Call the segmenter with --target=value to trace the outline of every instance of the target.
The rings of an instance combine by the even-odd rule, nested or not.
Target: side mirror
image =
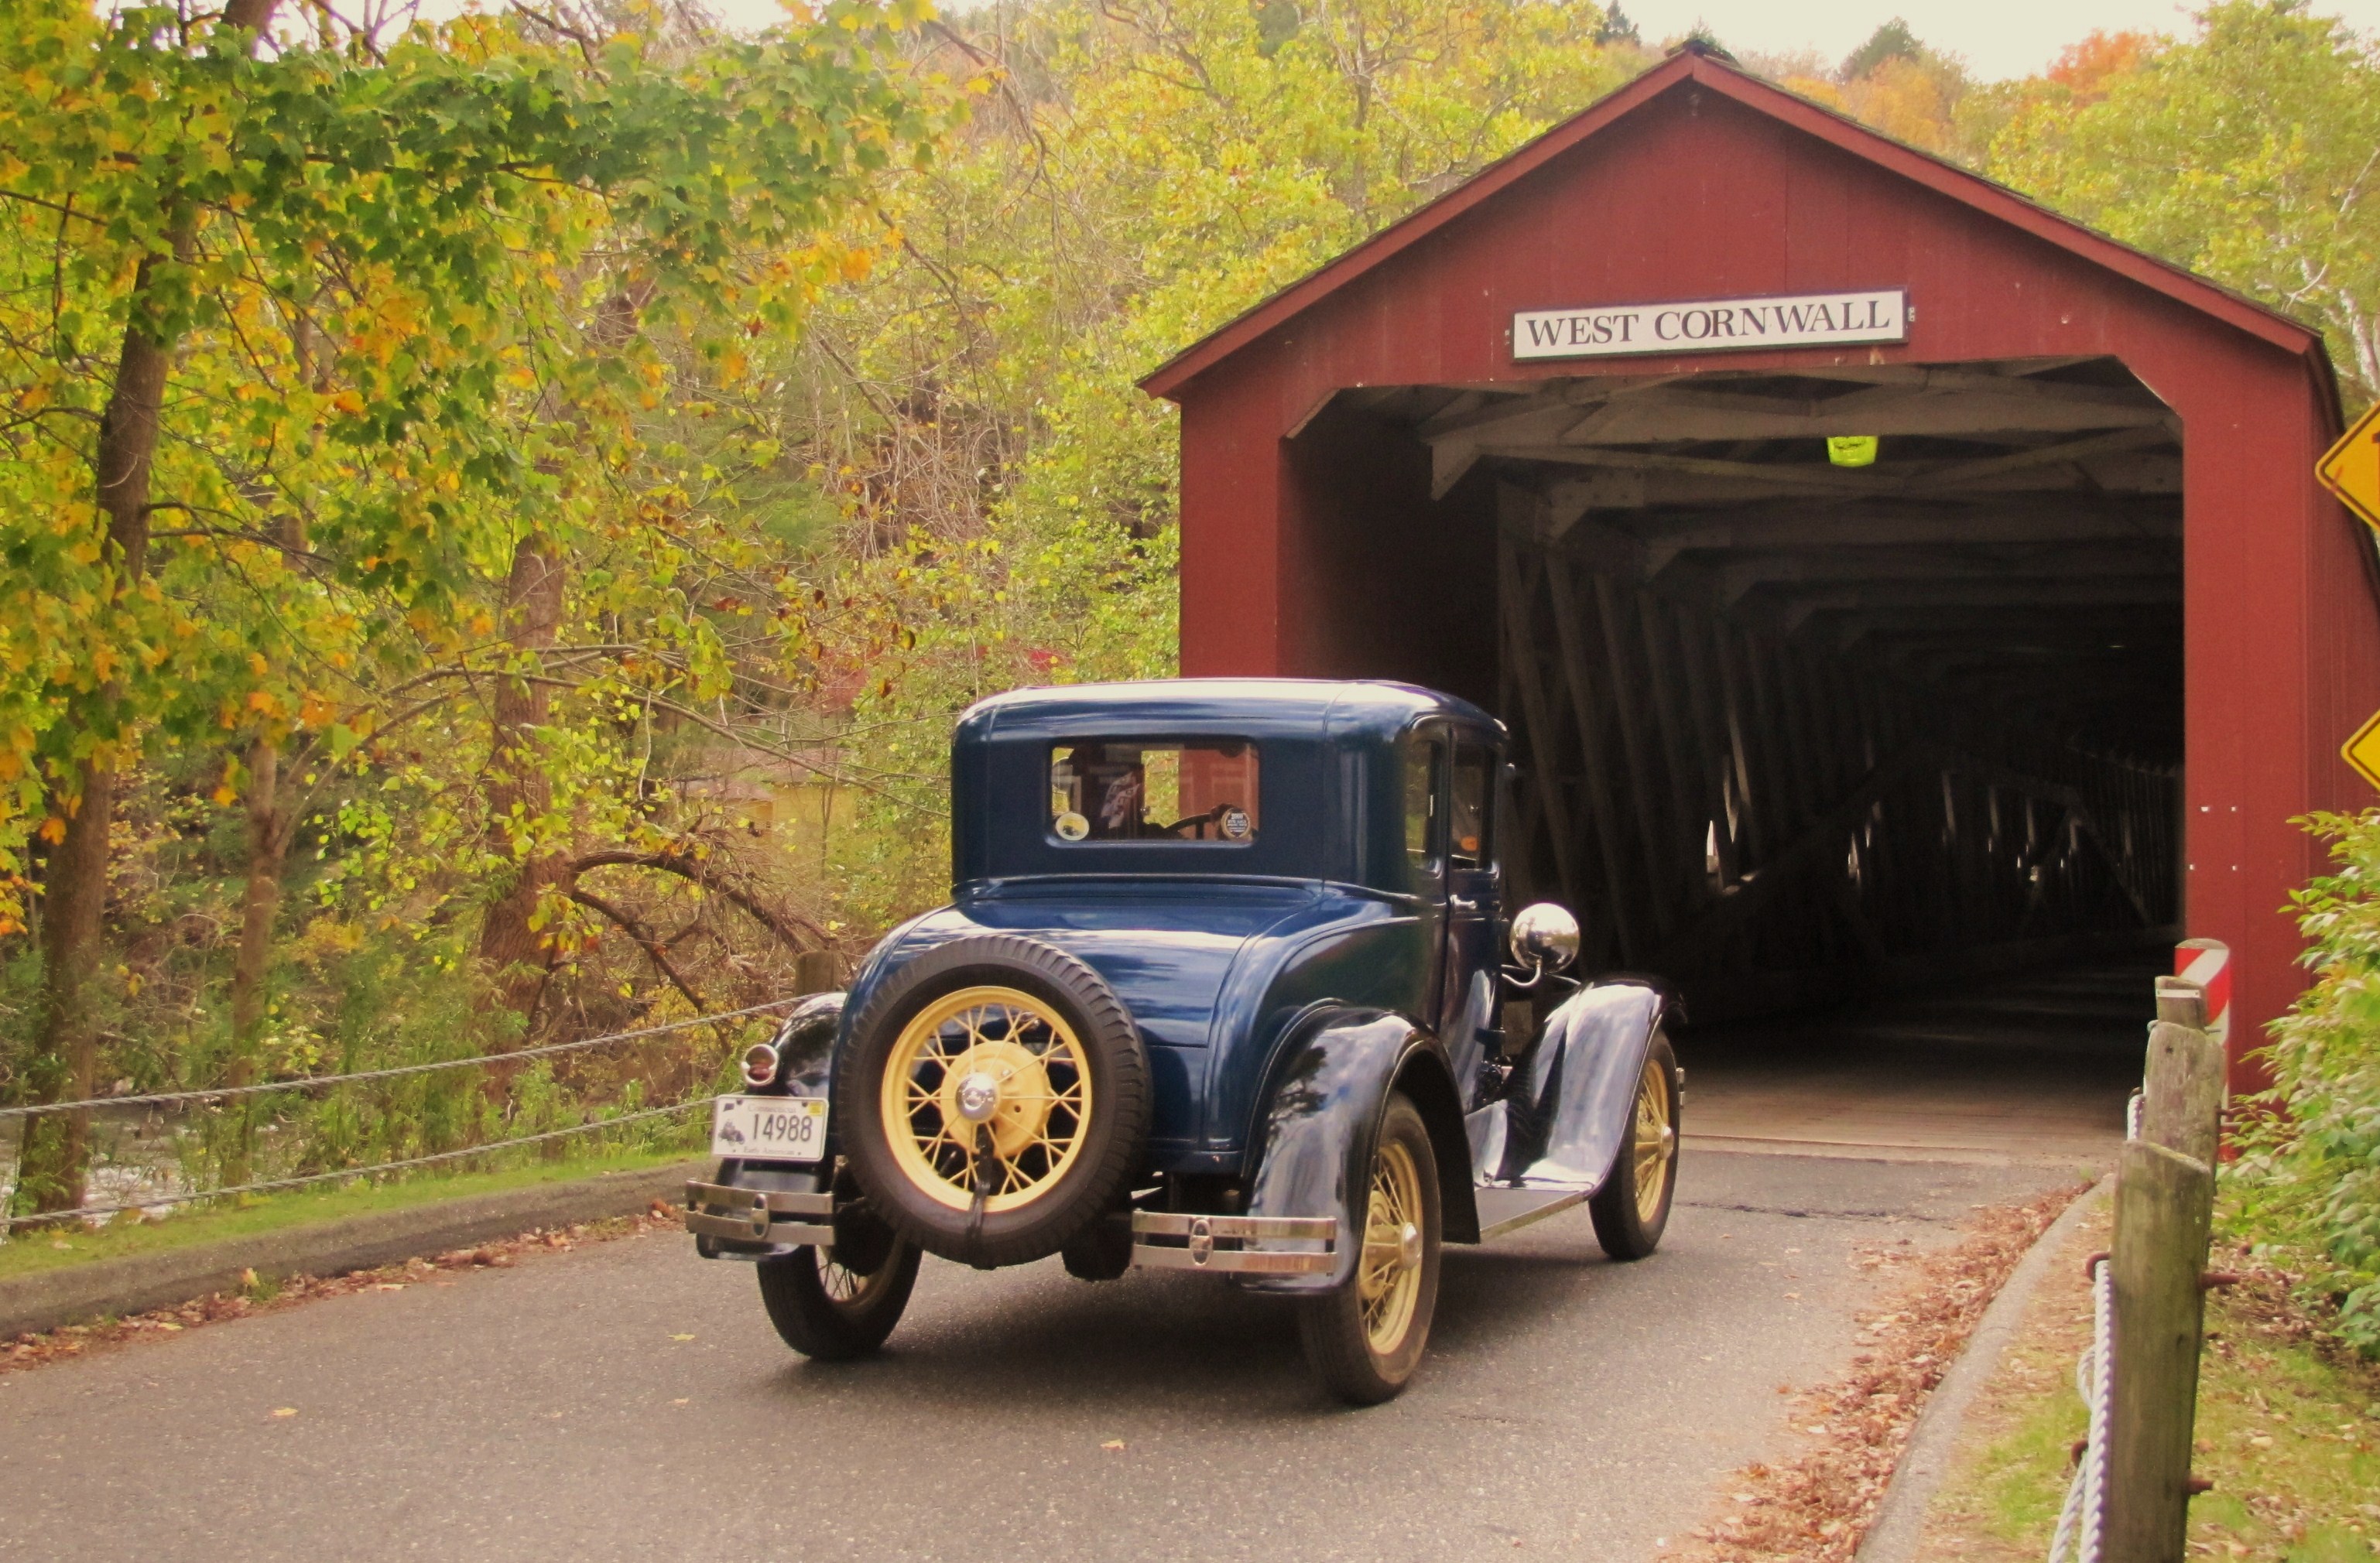
[[[1552,903],[1536,903],[1523,909],[1512,921],[1510,939],[1514,960],[1540,975],[1567,967],[1576,960],[1581,947],[1581,929],[1575,917],[1564,908]]]

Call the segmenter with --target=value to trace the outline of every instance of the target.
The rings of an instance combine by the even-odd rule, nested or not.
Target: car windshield
[[[1257,745],[1241,740],[1183,741],[1104,739],[1055,744],[1050,750],[1050,830],[1063,842],[1134,840],[1244,843],[1256,840],[1260,822]]]

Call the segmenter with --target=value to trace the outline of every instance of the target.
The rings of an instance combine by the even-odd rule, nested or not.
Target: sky
[[[1784,54],[1813,48],[1828,61],[1840,60],[1895,14],[1905,19],[1919,39],[1937,50],[1963,56],[1971,71],[1983,80],[2029,75],[2047,66],[2062,49],[2095,30],[2190,31],[2190,6],[2169,0],[1620,0],[1648,44],[1684,35],[1700,21],[1727,46],[1742,53]],[[775,0],[708,0],[709,8],[733,27],[764,27],[783,16]],[[2313,12],[2338,16],[2367,33],[2380,32],[2380,0],[2315,0]],[[460,0],[423,0],[423,14],[447,14],[460,7]],[[965,12],[967,0],[941,0],[946,11]]]
[[[1920,40],[1935,49],[1962,56],[1975,76],[1987,80],[2033,74],[2046,66],[2062,49],[2096,30],[2189,32],[2191,6],[2158,0],[1620,0],[1648,43],[1686,33],[1700,20],[1729,48],[1743,52],[1784,53],[1813,47],[1827,60],[1840,60],[1885,20],[1900,15]],[[2338,16],[2362,31],[2380,30],[2380,0],[2316,0],[2314,13]]]

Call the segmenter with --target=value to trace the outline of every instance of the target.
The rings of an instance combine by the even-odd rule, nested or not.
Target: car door
[[[1455,733],[1446,770],[1445,927],[1437,1030],[1454,1067],[1466,1111],[1476,1105],[1483,1084],[1483,1065],[1495,1026],[1499,988],[1498,922],[1500,887],[1494,844],[1497,755],[1488,744]]]
[[[1415,897],[1425,969],[1417,975],[1413,1013],[1424,1024],[1435,1029],[1441,1011],[1445,938],[1446,830],[1445,826],[1449,739],[1444,732],[1433,725],[1421,727],[1405,735],[1400,757],[1403,842],[1406,854],[1407,888]]]

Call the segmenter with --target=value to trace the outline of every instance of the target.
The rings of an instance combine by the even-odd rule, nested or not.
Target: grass
[[[2206,1322],[2211,1338],[2202,1359],[2194,1471],[2216,1486],[2192,1503],[2191,1557],[2277,1559],[2284,1563],[2338,1563],[2380,1558],[2380,1368],[2324,1345],[2277,1280],[2258,1277],[2240,1289],[2210,1293]],[[1971,1413],[1949,1479],[1929,1514],[1924,1557],[2011,1562],[2043,1557],[2063,1500],[2072,1444],[2083,1435],[2084,1412],[2072,1387],[2074,1361],[2087,1337],[2089,1299],[2080,1273],[2082,1255],[2107,1246],[2105,1209],[2075,1234],[2032,1303],[2019,1339]]]
[[[416,1176],[388,1182],[366,1181],[210,1204],[167,1217],[128,1223],[121,1218],[100,1229],[22,1229],[0,1244],[0,1279],[53,1270],[117,1255],[167,1252],[224,1239],[250,1237],[484,1193],[527,1188],[608,1172],[641,1170],[689,1159],[696,1152],[682,1148],[614,1153],[534,1163],[480,1172]]]

